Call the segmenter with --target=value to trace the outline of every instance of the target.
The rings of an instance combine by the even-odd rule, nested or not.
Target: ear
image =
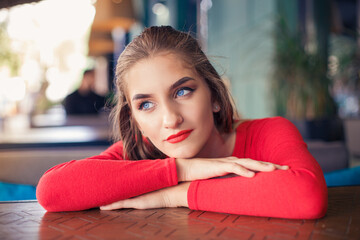
[[[220,111],[221,109],[218,103],[219,102],[214,102],[213,105],[213,112],[216,113]]]

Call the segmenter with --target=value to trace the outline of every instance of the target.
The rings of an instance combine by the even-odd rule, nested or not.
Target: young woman
[[[188,34],[177,31],[170,27],[149,27],[128,45],[119,58],[116,70],[117,104],[113,112],[116,143],[100,155],[81,160],[67,162],[48,170],[40,180],[37,189],[37,197],[40,204],[48,211],[75,211],[98,207],[103,210],[130,208],[142,209],[168,207],[188,207],[192,209],[258,216],[311,219],[323,217],[327,208],[327,189],[320,166],[312,156],[297,129],[286,119],[278,117],[254,120],[236,120],[230,96],[220,77],[200,48],[196,40]]]

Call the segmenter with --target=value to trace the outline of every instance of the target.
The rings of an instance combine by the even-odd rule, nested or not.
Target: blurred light
[[[1,9],[0,12],[0,22],[3,22],[7,19],[8,15],[8,10],[6,9]]]
[[[18,114],[20,115],[15,115],[7,118],[4,122],[4,129],[6,132],[19,133],[23,132],[28,129],[29,129],[30,125],[29,120],[29,116],[22,114]],[[18,134],[14,134],[15,136]]]
[[[167,6],[161,3],[157,3],[153,5],[152,10],[152,11],[155,15],[155,25],[169,25],[169,10]]]
[[[202,0],[200,3],[200,7],[202,11],[207,11],[211,9],[212,5],[212,1],[210,0]]]
[[[25,96],[26,92],[26,88],[25,83],[23,79],[19,77],[12,77],[14,78],[10,78],[2,82],[5,86],[3,86],[1,87],[5,90],[3,93],[8,100],[16,102],[22,100]]]
[[[345,105],[345,110],[348,116],[357,116],[359,113],[360,108],[359,104],[359,100],[358,97],[354,96],[349,96],[346,98]]]
[[[0,104],[4,104],[7,99],[5,99],[5,95],[7,91],[8,79],[10,79],[11,75],[11,73],[9,67],[5,66],[1,66],[0,69]],[[4,108],[4,106],[1,107]],[[0,110],[2,110],[1,108]]]
[[[329,74],[331,76],[335,76],[337,74],[339,66],[339,60],[336,56],[332,55],[333,56],[329,56],[328,64]]]
[[[87,61],[86,57],[82,54],[78,53],[74,53],[69,55],[68,55],[66,59],[66,65],[68,69],[73,69],[75,70],[79,68],[79,66],[86,66],[86,61]]]
[[[60,72],[59,71],[56,67],[53,67],[49,68],[46,72],[46,79],[50,84],[55,82],[59,81]]]
[[[6,81],[6,79],[10,78],[11,75],[11,71],[9,67],[5,65],[6,66],[1,66],[0,69],[0,84],[2,81]],[[5,90],[2,88],[0,88],[1,91],[1,89]]]
[[[4,75],[6,70],[0,69],[0,104],[3,104],[4,108],[10,106],[11,101],[28,101],[25,97],[34,97],[34,93],[42,89],[45,80],[49,83],[45,92],[47,99],[53,102],[61,101],[67,94],[71,86],[75,85],[79,78],[79,74],[83,69],[86,64],[86,59],[87,47],[86,40],[93,20],[95,15],[95,8],[92,4],[96,2],[95,0],[44,0],[34,4],[26,4],[7,9],[0,10],[0,23],[7,20],[7,29],[9,37],[11,40],[11,49],[19,55],[21,65],[19,75],[22,78],[14,79]],[[30,93],[26,95],[26,89]]]
[[[39,32],[39,31],[38,27],[35,27],[33,19],[33,15],[34,11],[33,10],[34,6],[32,5],[25,4],[14,8],[10,10],[9,18],[9,22],[7,28],[8,33],[10,38],[13,39],[31,40],[38,36]]]
[[[169,15],[169,11],[167,7],[163,4],[161,3],[157,3],[153,5],[152,10],[154,14],[162,16],[167,16]]]
[[[38,127],[49,126],[61,126],[65,124],[66,122],[66,113],[64,107],[61,105],[56,105],[46,111],[46,114],[38,114],[32,117],[32,121],[33,125]]]
[[[57,81],[49,84],[48,88],[46,90],[46,96],[50,101],[55,102],[61,101],[67,94],[68,87],[67,86],[67,85],[62,84],[61,81]]]
[[[55,102],[61,101],[67,94],[69,81],[66,78],[66,74],[64,74],[60,73],[59,69],[54,67],[50,68],[46,71],[46,79],[49,84],[49,85],[46,90],[46,96],[50,101]]]
[[[22,76],[25,80],[27,83],[28,88],[30,91],[34,91],[38,90],[39,87],[40,89],[40,83],[42,79],[42,73],[41,68],[38,62],[32,59],[27,59],[21,67],[20,72],[20,76]]]

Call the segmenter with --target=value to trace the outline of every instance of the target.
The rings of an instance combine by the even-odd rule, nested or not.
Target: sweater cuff
[[[175,158],[169,158],[168,161],[169,168],[167,169],[169,169],[168,176],[168,180],[170,184],[170,186],[173,186],[178,184],[178,180],[177,171],[176,165]]]
[[[190,184],[187,195],[188,205],[190,209],[195,210],[199,210],[197,200],[197,193],[199,182],[200,181],[194,181]]]

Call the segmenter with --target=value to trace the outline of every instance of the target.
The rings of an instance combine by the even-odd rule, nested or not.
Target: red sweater
[[[286,119],[279,117],[242,122],[237,129],[236,141],[233,156],[240,158],[249,158],[289,166],[290,170],[276,170],[272,172],[259,172],[252,178],[245,178],[240,176],[193,181],[188,189],[188,203],[190,209],[211,211],[258,216],[311,219],[324,216],[327,208],[327,189],[321,168],[309,152],[298,130]],[[75,160],[55,166],[46,172],[40,180],[37,189],[37,198],[40,204],[48,211],[77,211],[102,206],[122,199],[126,199],[159,189],[178,184],[175,159],[171,158],[155,160],[144,160],[134,161],[124,160],[122,142],[117,142],[99,155],[81,160]]]

